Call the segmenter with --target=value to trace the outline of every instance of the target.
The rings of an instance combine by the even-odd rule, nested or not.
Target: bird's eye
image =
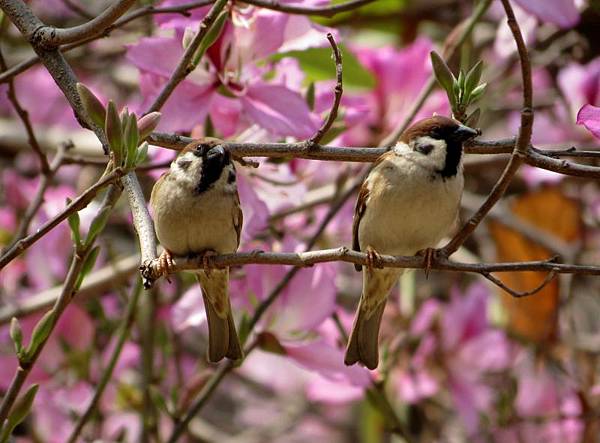
[[[195,156],[202,157],[210,148],[210,146],[204,143],[199,143],[201,144],[198,144],[193,152]]]
[[[415,150],[418,152],[423,154],[424,155],[429,155],[434,148],[433,144],[418,144],[415,146]]]

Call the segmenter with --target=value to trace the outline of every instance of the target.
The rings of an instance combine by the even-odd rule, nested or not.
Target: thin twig
[[[198,31],[184,52],[171,76],[161,90],[156,98],[150,106],[147,113],[159,111],[166,102],[180,82],[184,80],[193,70],[192,61],[194,56],[215,20],[228,3],[228,0],[216,0],[213,6],[201,22],[199,26]]]
[[[477,5],[471,16],[464,22],[459,23],[454,30],[450,33],[445,45],[444,58],[447,60],[453,57],[457,50],[466,40],[470,35],[476,24],[490,6],[492,0],[481,0]],[[412,107],[408,112],[403,120],[381,143],[382,146],[391,146],[395,145],[402,134],[408,127],[414,119],[435,87],[436,82],[433,72],[429,79],[414,102]],[[454,40],[453,36],[461,28],[459,37]]]
[[[45,338],[39,345],[33,355],[28,356],[27,361],[19,361],[19,365],[7,390],[0,405],[0,423],[4,423],[7,418],[16,399],[20,391],[27,379],[37,359],[41,353],[60,317],[70,303],[77,292],[76,285],[85,262],[94,245],[92,241],[89,245],[85,245],[74,248],[71,264],[64,283],[62,292],[52,308],[53,316],[49,331]],[[112,208],[118,199],[121,193],[121,188],[118,186],[111,186],[108,190],[100,209],[99,214],[106,208]]]
[[[330,111],[326,119],[315,135],[306,142],[309,149],[318,144],[326,133],[327,133],[337,118],[338,110],[341,100],[343,92],[343,72],[342,57],[339,49],[332,34],[328,32],[327,37],[329,42],[332,47],[336,70],[336,84],[334,90],[334,101]]]
[[[45,154],[42,150],[39,143],[30,120],[28,111],[22,107],[18,99],[15,85],[11,78],[8,84],[7,96],[24,127],[27,134],[29,144],[37,156],[40,163],[40,169],[43,175],[47,176],[50,175],[50,166],[47,158]],[[8,69],[2,52],[0,49],[0,69],[3,73]]]
[[[31,33],[27,35],[34,46],[38,45],[47,49],[52,49],[67,44],[90,38],[101,34],[112,24],[129,9],[129,8],[136,0],[119,0],[96,17],[83,24],[68,28],[57,28],[50,26],[44,25],[36,29]]]
[[[473,232],[485,216],[504,194],[510,183],[521,165],[529,158],[539,155],[532,152],[529,148],[531,140],[533,121],[533,109],[531,64],[525,42],[511,6],[509,0],[502,0],[510,28],[517,46],[520,61],[523,86],[523,107],[521,113],[521,121],[515,145],[509,161],[500,178],[495,185],[485,201],[479,209],[443,249],[443,254],[448,256],[455,252]]]
[[[103,371],[98,383],[92,399],[84,412],[79,418],[75,427],[71,433],[68,442],[72,443],[76,442],[83,428],[92,415],[98,404],[111,377],[124,345],[129,335],[136,313],[136,308],[142,289],[141,282],[139,278],[126,307],[125,314],[116,334],[117,341],[113,350],[108,364]]]
[[[66,208],[45,223],[32,234],[20,240],[12,247],[0,257],[0,269],[4,268],[10,262],[26,250],[60,223],[65,220],[72,214],[85,208],[103,188],[111,184],[120,179],[124,172],[121,168],[116,168],[109,174],[105,176],[65,207]]]
[[[250,4],[259,7],[278,11],[296,15],[306,15],[330,17],[342,12],[351,11],[368,4],[374,2],[374,0],[353,0],[343,3],[317,7],[309,7],[299,6],[289,3],[280,3],[275,0],[244,0],[244,3]]]
[[[101,143],[105,154],[109,151],[108,143],[103,129],[91,121],[84,108],[76,86],[78,80],[70,65],[66,61],[59,49],[44,47],[34,36],[35,32],[45,26],[41,21],[22,0],[0,0],[0,7],[22,34],[27,37],[34,50],[70,104],[81,127],[92,129]]]
[[[530,296],[535,294],[540,291],[550,283],[556,276],[556,272],[552,269],[547,275],[543,282],[535,288],[529,291],[517,291],[509,287],[499,279],[495,277],[489,272],[480,272],[480,276],[481,275],[494,284],[510,294],[512,297],[519,298]]]
[[[99,35],[81,40],[67,45],[61,46],[61,52],[67,52],[82,46],[96,40],[107,36],[114,30],[124,26],[132,21],[145,16],[172,13],[177,13],[186,16],[190,16],[190,10],[211,4],[215,0],[202,0],[174,6],[157,7],[150,5],[139,8],[121,17],[108,27]],[[6,72],[0,73],[0,83],[6,82],[11,78],[23,72],[36,65],[40,60],[38,56],[35,56],[23,61],[8,69]]]

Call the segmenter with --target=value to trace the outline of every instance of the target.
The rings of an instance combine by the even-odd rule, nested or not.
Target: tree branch
[[[116,168],[109,174],[105,176],[74,200],[62,211],[49,220],[36,230],[36,232],[20,240],[0,257],[0,270],[26,250],[60,223],[65,220],[72,214],[86,207],[103,188],[115,182],[125,173],[121,168]]]
[[[306,142],[307,147],[310,149],[319,143],[323,137],[329,130],[337,118],[338,110],[341,100],[343,92],[343,76],[342,57],[338,47],[332,34],[328,32],[327,37],[332,48],[336,69],[336,85],[334,89],[334,101],[331,109],[325,121],[315,135]]]
[[[477,23],[490,6],[492,0],[481,0],[477,5],[470,17],[465,21],[459,23],[449,35],[445,43],[444,59],[448,60],[453,57],[457,50],[466,40],[470,35]],[[402,134],[408,127],[414,119],[435,87],[436,82],[433,72],[428,81],[423,88],[418,97],[404,119],[395,130],[382,141],[380,145],[389,147],[395,145]],[[460,35],[454,40],[451,38],[462,28]]]
[[[527,48],[510,4],[509,0],[502,0],[510,28],[517,46],[520,61],[523,86],[523,108],[521,112],[521,121],[516,142],[510,160],[498,181],[493,188],[486,200],[479,209],[446,246],[442,249],[442,253],[448,256],[455,252],[473,232],[485,216],[504,194],[510,183],[521,165],[529,158],[535,158],[536,154],[532,153],[529,148],[531,139],[533,123],[533,109],[531,64]]]
[[[4,423],[7,418],[16,399],[30,372],[42,351],[59,319],[77,292],[77,284],[84,265],[94,245],[93,241],[88,244],[74,247],[73,255],[69,269],[61,293],[50,312],[52,313],[52,321],[50,325],[49,330],[32,355],[27,356],[27,360],[23,361],[19,357],[19,365],[8,388],[0,406],[0,423]],[[112,208],[118,199],[121,193],[121,188],[118,186],[111,186],[108,190],[98,214],[106,208]]]
[[[368,265],[367,254],[349,249],[345,246],[333,249],[308,251],[298,253],[286,252],[267,252],[259,250],[230,254],[211,256],[208,262],[209,266],[219,268],[251,264],[274,265],[290,265],[300,267],[307,267],[320,263],[340,261],[353,264]],[[465,263],[452,261],[444,257],[436,257],[431,265],[431,269],[443,271],[476,273],[540,271],[554,272],[560,274],[600,275],[600,266],[563,264],[555,262],[555,257],[545,260],[518,262],[494,263]],[[401,256],[381,255],[381,267],[417,269],[423,269],[427,266],[422,256]],[[172,272],[203,270],[203,265],[202,259],[191,259],[184,257],[175,257]],[[144,269],[145,276],[152,282],[161,277],[158,271],[158,260],[152,260]]]
[[[298,6],[290,3],[282,4],[275,0],[243,0],[244,3],[250,4],[259,7],[296,15],[306,15],[331,17],[339,13],[353,10],[373,2],[375,0],[352,0],[344,3],[329,5],[321,7],[310,7]]]
[[[201,22],[197,33],[186,49],[177,66],[171,76],[147,111],[147,113],[159,111],[166,102],[180,82],[184,80],[193,70],[192,61],[194,56],[215,20],[227,4],[228,0],[217,0],[211,9]]]
[[[30,36],[30,40],[34,46],[38,45],[48,49],[56,48],[61,45],[72,43],[100,35],[121,16],[122,16],[136,0],[119,0],[99,15],[91,20],[81,25],[68,28],[57,28],[45,25],[37,28]]]

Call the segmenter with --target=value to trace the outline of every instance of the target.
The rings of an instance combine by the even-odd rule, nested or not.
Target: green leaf
[[[123,141],[121,120],[114,103],[111,99],[108,104],[106,115],[105,131],[111,148],[115,155],[118,164],[120,164],[123,158]]]
[[[438,82],[447,93],[449,98],[453,92],[453,86],[455,82],[455,78],[448,66],[441,56],[434,51],[431,51],[430,56],[434,74]]]
[[[315,100],[315,84],[314,82],[310,82],[306,92],[306,101],[310,110],[314,112]]]
[[[100,101],[85,85],[81,83],[77,83],[76,86],[78,92],[81,99],[82,104],[85,110],[91,119],[93,123],[94,123],[101,128],[105,128],[105,119],[106,111],[104,107]]]
[[[134,167],[137,156],[137,150],[139,139],[139,134],[137,124],[137,119],[135,114],[130,114],[125,128],[124,134],[126,150],[127,150],[125,163],[127,168]]]
[[[229,13],[227,8],[220,13],[202,40],[202,42],[195,54],[193,64],[196,67],[202,57],[206,52],[215,42],[218,38],[222,32],[226,23]]]
[[[470,95],[477,86],[481,78],[482,73],[483,69],[483,62],[480,60],[475,64],[467,74],[465,80],[465,90],[467,95]]]
[[[71,237],[76,247],[77,247],[81,244],[80,229],[80,219],[78,211],[73,212],[68,218],[68,222],[70,229],[71,233]],[[67,205],[71,204],[71,199],[67,198]]]
[[[88,232],[85,242],[86,247],[92,244],[97,236],[104,228],[113,208],[106,206],[101,209],[101,210],[93,219]]]
[[[148,143],[144,142],[137,151],[135,163],[136,166],[141,164],[146,160],[148,151]]]
[[[26,418],[30,411],[37,393],[39,385],[34,383],[26,392],[25,394],[16,401],[7,420],[6,424],[2,431],[2,435],[0,441],[4,442],[8,441],[11,434],[17,425],[21,423]]]
[[[82,268],[78,276],[77,281],[75,285],[75,290],[79,289],[84,279],[94,267],[96,261],[100,251],[100,246],[95,246],[88,254],[82,266]]]
[[[45,342],[53,328],[55,320],[55,311],[51,309],[37,322],[32,333],[31,340],[25,352],[24,359],[28,359],[34,356],[37,352],[41,344]]]
[[[472,91],[470,99],[470,103],[473,103],[479,100],[483,95],[484,94],[487,83],[483,83],[478,86]]]
[[[16,353],[19,358],[23,350],[22,342],[23,338],[22,328],[19,321],[16,317],[12,317],[10,327],[10,336],[14,344]]]
[[[304,50],[292,51],[285,53],[281,53],[273,56],[272,60],[278,61],[286,57],[292,57],[298,60],[301,68],[304,72],[307,83],[333,79],[336,77],[335,66],[331,58],[331,49],[327,48],[310,48]],[[376,83],[375,78],[371,72],[366,69],[354,55],[342,45],[338,45],[343,59],[344,89],[357,89],[362,90],[375,88]]]

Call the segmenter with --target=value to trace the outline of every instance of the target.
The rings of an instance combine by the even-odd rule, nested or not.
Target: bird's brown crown
[[[399,140],[408,144],[410,141],[423,136],[429,136],[434,138],[443,139],[452,134],[457,130],[460,125],[458,122],[450,118],[443,116],[438,115],[427,118],[418,121],[404,131]]]

